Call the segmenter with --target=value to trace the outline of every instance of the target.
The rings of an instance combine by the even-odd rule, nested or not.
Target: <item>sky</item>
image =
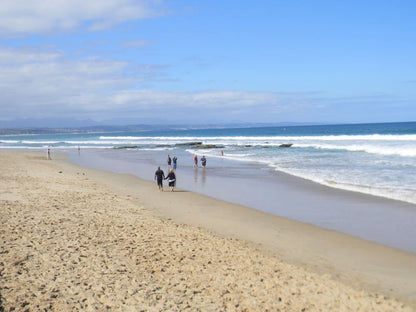
[[[245,1],[155,0],[2,0],[0,8],[0,126],[40,126],[45,127],[96,124],[198,124],[251,123],[348,123],[416,121],[416,1],[309,1],[249,0]]]

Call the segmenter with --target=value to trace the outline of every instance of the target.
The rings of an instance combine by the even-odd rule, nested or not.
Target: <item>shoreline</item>
[[[416,286],[416,254],[331,230],[326,229],[310,224],[274,215],[248,207],[224,201],[201,194],[181,190],[181,201],[186,201],[183,206],[192,208],[172,210],[162,197],[157,196],[152,199],[152,205],[162,216],[170,218],[176,221],[198,227],[203,227],[225,236],[246,240],[294,264],[304,266],[321,273],[332,273],[333,268],[337,271],[338,277],[342,281],[376,291],[383,290],[386,294],[391,291],[391,285],[380,288],[377,284],[379,270],[375,275],[371,275],[372,265],[367,266],[367,262],[375,263],[388,272],[381,279],[388,278],[395,274],[400,274],[393,287],[397,290],[406,284],[405,280],[410,276],[414,276],[414,282],[407,295],[412,296],[412,302],[416,303],[416,294],[412,293]],[[154,183],[126,173],[116,173],[92,168],[94,177],[125,195],[142,197],[156,189]],[[312,264],[304,260],[305,254],[307,259],[314,257]],[[113,175],[117,175],[122,183],[115,179]]]
[[[332,286],[344,293],[344,283],[358,292],[380,292],[381,297],[374,296],[365,297],[384,303],[394,304],[381,296],[394,297],[410,305],[409,311],[416,308],[416,255],[300,222],[279,217],[191,192],[184,191],[160,193],[154,183],[142,180],[130,174],[120,174],[77,166],[67,161],[65,156],[60,155],[51,161],[45,160],[40,154],[16,152],[0,152],[1,158],[14,157],[29,161],[22,172],[23,162],[17,163],[16,171],[24,178],[25,173],[30,177],[29,181],[15,179],[11,186],[5,185],[6,193],[0,198],[11,205],[9,209],[15,209],[14,203],[21,201],[20,196],[44,196],[49,194],[39,186],[26,195],[22,195],[16,187],[21,183],[28,183],[27,187],[34,188],[33,181],[39,179],[46,184],[50,175],[49,187],[59,193],[64,182],[70,185],[69,191],[79,190],[78,181],[85,187],[85,193],[89,196],[100,193],[102,197],[108,199],[110,203],[101,202],[105,210],[103,217],[113,216],[112,223],[120,219],[129,224],[129,216],[140,219],[157,217],[163,226],[177,228],[185,227],[190,234],[178,241],[188,243],[189,235],[195,235],[201,231],[215,241],[217,236],[231,250],[233,255],[237,255],[235,248],[242,244],[248,248],[249,254],[244,254],[243,258],[259,253],[268,259],[260,268],[266,270],[268,261],[284,261],[282,265],[294,266],[298,270],[305,270],[305,274],[317,281],[312,283],[321,290],[323,286],[321,278],[328,282],[328,275]],[[86,202],[82,210],[73,211],[67,198],[59,208],[63,211],[68,205],[68,213],[89,215],[103,208]],[[316,306],[310,310],[329,306],[323,301],[317,301]],[[55,211],[42,210],[47,218],[52,218]],[[120,202],[129,207],[128,211],[114,205]],[[356,300],[357,295],[348,299],[338,299],[345,303]],[[5,303],[9,302],[2,286],[1,294]],[[27,254],[31,247],[21,246],[23,254]],[[296,298],[291,307],[286,307],[286,311],[293,311]],[[143,210],[144,217],[136,214],[136,210]],[[177,231],[169,232],[172,237],[177,237]],[[32,172],[41,167],[46,172]],[[170,259],[172,266],[176,265],[174,259]],[[75,224],[75,230],[79,229],[79,224]],[[10,268],[6,267],[6,273],[10,273]],[[231,281],[236,284],[239,277]],[[247,266],[246,270],[250,271],[252,266]],[[24,240],[31,240],[30,235]],[[157,228],[162,231],[160,223]],[[39,238],[43,244],[48,243]],[[75,254],[83,254],[80,250]],[[214,259],[216,254],[210,254]],[[222,258],[227,254],[221,253]],[[335,298],[340,294],[334,293]],[[197,242],[204,245],[204,241]],[[6,231],[4,235],[11,234]],[[233,263],[233,267],[239,264]]]
[[[209,165],[206,170],[191,168],[191,153],[179,155],[179,165],[177,173],[178,186],[182,189],[262,211],[269,214],[315,225],[319,227],[358,237],[392,247],[411,252],[416,253],[416,241],[411,238],[416,237],[416,206],[412,204],[366,194],[332,188],[254,164],[234,162],[227,159],[209,159]],[[85,151],[79,155],[69,153],[71,162],[87,167],[121,173],[131,174],[148,181],[152,181],[156,168],[160,165],[166,172],[164,155],[170,152],[104,151]]]

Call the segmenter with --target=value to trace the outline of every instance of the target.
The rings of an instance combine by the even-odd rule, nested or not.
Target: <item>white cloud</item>
[[[126,41],[121,44],[125,47],[142,47],[147,46],[152,44],[152,41],[146,40],[129,40],[131,41]]]
[[[145,90],[140,91],[127,91],[121,92],[113,96],[112,101],[117,104],[125,106],[138,105],[142,107],[167,107],[171,106],[180,107],[200,107],[206,109],[216,109],[221,108],[257,106],[277,103],[279,99],[278,95],[274,93],[260,92],[248,92],[228,90],[217,90],[194,92],[168,92]]]
[[[43,52],[38,50],[28,49],[21,49],[17,52],[15,49],[7,48],[0,48],[0,64],[11,64],[16,63],[16,64],[20,63],[37,62],[39,63],[44,62],[53,61],[57,59],[63,55],[58,51],[47,51]]]
[[[64,116],[73,118],[103,120],[114,118],[152,118],[163,115],[185,122],[189,120],[201,120],[201,122],[226,121],[229,116],[237,116],[241,120],[249,121],[262,120],[273,121],[297,106],[310,106],[311,94],[290,94],[267,92],[254,92],[230,90],[209,90],[194,92],[181,92],[140,89],[136,88],[158,80],[167,68],[161,65],[142,65],[132,72],[130,63],[110,59],[86,58],[75,60],[58,51],[37,51],[33,49],[0,48],[0,108],[2,120],[11,120],[21,118],[55,118]]]
[[[122,74],[128,63],[117,61],[89,58],[78,60],[71,60],[58,52],[39,52],[20,49],[0,49],[0,94],[2,94],[0,105],[3,117],[13,118],[46,115],[53,115],[64,113],[82,111],[91,107],[96,107],[98,102],[105,94],[109,94],[120,88],[124,89],[136,81]]]
[[[168,13],[161,0],[157,0],[56,0],[52,1],[38,0],[3,0],[0,6],[0,36],[9,37],[32,34],[47,33],[58,31],[68,31],[80,28],[85,28],[92,31],[107,28],[126,21],[150,18]]]

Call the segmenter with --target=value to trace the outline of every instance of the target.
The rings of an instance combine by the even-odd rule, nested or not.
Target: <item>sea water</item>
[[[268,127],[240,128],[192,129],[179,129],[108,133],[82,133],[38,135],[0,136],[0,148],[7,149],[13,148],[34,149],[71,150],[82,149],[114,151],[114,147],[132,147],[124,150],[127,156],[127,151],[164,153],[162,155],[180,153],[204,155],[209,159],[226,159],[241,165],[256,164],[278,172],[282,172],[334,188],[363,193],[416,204],[416,122],[402,123],[357,124],[339,125]],[[204,145],[211,145],[210,148],[196,149],[188,145],[178,145],[176,144],[199,142]],[[282,147],[282,143],[292,145],[289,147]]]

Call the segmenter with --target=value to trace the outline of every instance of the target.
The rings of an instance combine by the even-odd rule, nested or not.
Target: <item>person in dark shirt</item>
[[[170,189],[171,187],[171,192],[175,191],[174,190],[174,188],[176,181],[176,176],[173,170],[171,169],[165,179],[168,179],[169,185]]]
[[[175,155],[172,160],[173,164],[173,170],[176,170],[177,168],[177,158]]]
[[[155,173],[154,180],[156,180],[160,191],[163,191],[163,180],[165,177],[163,170],[160,169],[160,166],[159,166]]]
[[[207,161],[205,156],[204,155],[201,159],[201,164],[204,169],[205,169],[206,165],[206,161]]]
[[[170,156],[169,154],[167,158],[168,170],[170,170],[172,161]]]

